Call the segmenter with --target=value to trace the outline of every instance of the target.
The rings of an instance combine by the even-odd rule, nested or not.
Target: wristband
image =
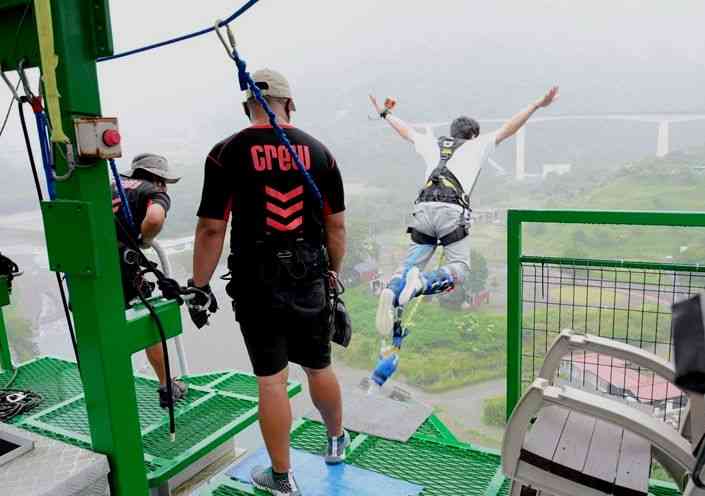
[[[379,114],[382,119],[386,119],[386,118],[391,112],[392,111],[388,108],[386,108]]]

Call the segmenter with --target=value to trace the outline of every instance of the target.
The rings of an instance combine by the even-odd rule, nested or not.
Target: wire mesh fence
[[[603,266],[593,261],[561,260],[551,259],[550,262],[523,261],[521,265],[522,305],[522,386],[526,386],[538,375],[545,356],[553,341],[564,328],[604,337],[639,347],[668,360],[672,360],[671,305],[675,302],[705,290],[705,274],[696,267],[674,269]],[[682,420],[686,400],[681,391],[662,378],[655,376],[651,371],[617,358],[586,352],[577,352],[563,358],[559,372],[559,380],[572,386],[621,398],[639,408],[646,410],[677,428]]]

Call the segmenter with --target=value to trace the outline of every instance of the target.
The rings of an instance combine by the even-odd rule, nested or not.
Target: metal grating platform
[[[432,416],[406,444],[351,432],[353,439],[352,449],[346,463],[424,486],[423,496],[509,496],[511,483],[502,473],[499,454],[492,450],[487,450],[458,442],[437,417]],[[292,431],[292,447],[320,455],[325,450],[325,428],[320,424],[306,419],[297,423]],[[250,486],[231,480],[226,476],[220,476],[199,494],[203,496],[251,496],[257,494]],[[680,494],[674,486],[655,482],[652,488],[651,496],[676,496]]]
[[[41,406],[45,410],[69,399],[75,398],[83,393],[82,383],[75,363],[46,357],[42,357],[28,362],[20,366],[18,375],[11,387],[18,389],[28,389],[42,395],[43,399]],[[1,372],[0,377],[0,385],[5,385],[12,376],[12,372]],[[11,424],[21,423],[23,416],[12,418]]]
[[[415,437],[422,437],[443,442],[449,442],[453,443],[458,441],[457,437],[450,431],[436,415],[431,415],[419,428],[415,433]]]
[[[500,471],[500,457],[496,452],[483,450],[459,443],[436,416],[431,416],[407,443],[396,442],[352,432],[353,444],[347,462],[355,466],[425,486],[424,496],[444,495],[491,496],[507,493],[508,485]],[[304,420],[297,423],[292,431],[292,447],[320,455],[325,449],[325,429],[320,423]],[[211,485],[201,496],[242,496],[255,494],[250,487],[223,477]]]
[[[134,377],[145,456],[145,465],[151,488],[160,486],[203,456],[215,450],[232,437],[257,420],[257,386],[253,375],[233,371],[226,371],[185,377],[190,386],[187,396],[176,405],[177,440],[172,444],[168,432],[168,414],[158,406],[157,381],[143,376]],[[79,373],[75,363],[48,357],[44,357],[21,365],[13,387],[31,390],[42,394],[44,400],[40,407],[12,421],[19,428],[79,447],[90,448],[90,432]],[[290,383],[288,395],[292,396],[302,391],[299,383]],[[4,373],[0,375],[0,385],[8,381],[12,374]]]

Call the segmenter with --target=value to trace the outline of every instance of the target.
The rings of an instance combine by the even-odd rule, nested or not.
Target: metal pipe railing
[[[174,339],[181,375],[189,375],[189,368],[186,354],[181,335],[177,335]],[[158,256],[162,270],[166,277],[171,277],[172,270],[167,253],[156,240],[151,242],[151,247]]]

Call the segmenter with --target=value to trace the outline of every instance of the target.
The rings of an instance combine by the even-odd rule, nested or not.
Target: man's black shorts
[[[291,362],[313,369],[322,369],[331,365],[331,347],[326,289],[324,279],[320,278],[310,282],[276,287],[262,286],[246,288],[238,287],[235,292],[234,308],[256,376],[271,376],[281,371]]]

